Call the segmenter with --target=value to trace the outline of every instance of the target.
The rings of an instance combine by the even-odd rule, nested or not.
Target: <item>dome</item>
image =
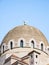
[[[18,42],[19,37],[20,38],[24,38],[26,42],[30,42],[28,41],[33,38],[33,40],[34,38],[37,44],[39,44],[42,40],[46,46],[47,44],[48,46],[48,41],[47,40],[41,31],[36,28],[33,27],[28,25],[20,25],[22,26],[18,26],[8,32],[6,36],[4,38],[2,42],[3,43],[8,44],[9,41],[13,39],[15,42]]]

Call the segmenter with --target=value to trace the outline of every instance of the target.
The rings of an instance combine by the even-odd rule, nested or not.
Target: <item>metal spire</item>
[[[26,25],[26,22],[24,20],[24,25]]]

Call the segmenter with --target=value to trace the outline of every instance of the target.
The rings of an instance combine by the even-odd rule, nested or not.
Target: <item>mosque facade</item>
[[[32,26],[26,25],[20,25],[22,26],[17,26],[8,32],[4,38],[1,43],[0,49],[1,53],[0,51],[1,54],[0,57],[0,65],[49,65],[49,44],[46,38],[42,32],[36,28]]]

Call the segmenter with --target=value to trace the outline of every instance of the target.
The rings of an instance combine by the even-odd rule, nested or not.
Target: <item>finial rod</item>
[[[24,20],[24,25],[26,25],[26,22]]]

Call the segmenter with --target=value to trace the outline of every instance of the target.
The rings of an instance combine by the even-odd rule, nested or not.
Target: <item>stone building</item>
[[[28,25],[20,25],[22,26],[18,26],[8,32],[4,38],[1,43],[1,49],[0,47],[1,52],[0,61],[0,65],[49,65],[49,46],[48,42],[46,38],[41,31],[36,28],[33,27]]]

